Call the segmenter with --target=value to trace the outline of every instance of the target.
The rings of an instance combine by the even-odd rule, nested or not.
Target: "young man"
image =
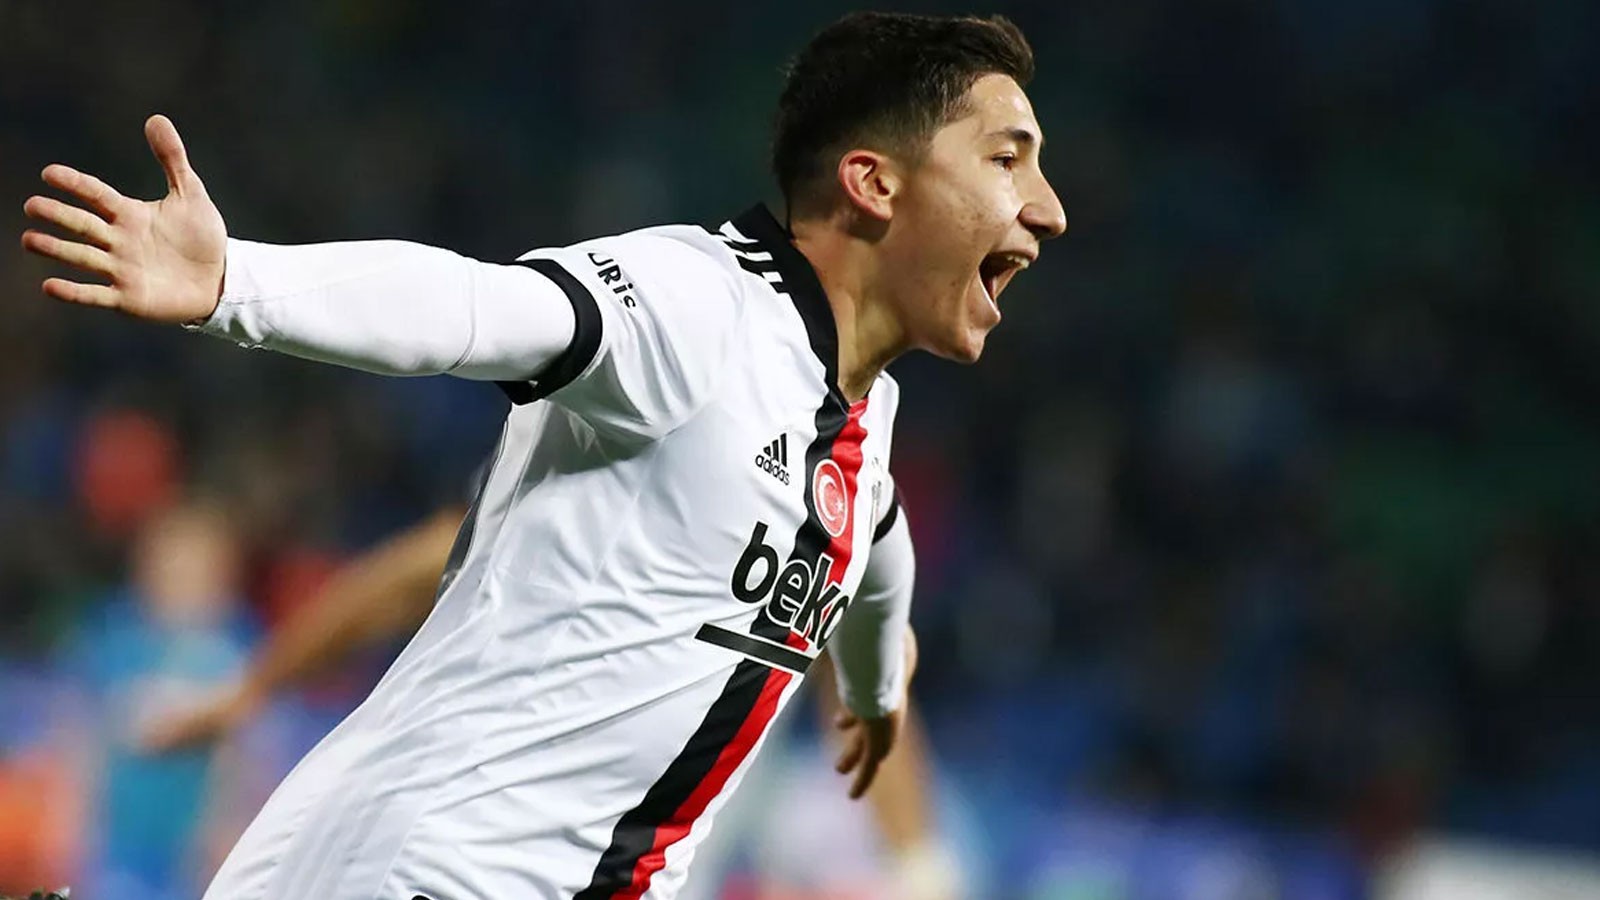
[[[43,178],[91,209],[34,196],[24,208],[81,240],[25,232],[25,248],[105,277],[109,285],[46,279],[45,293],[319,360],[390,374],[449,374],[500,382],[514,400],[489,476],[467,516],[436,609],[369,698],[289,775],[239,842],[206,894],[210,900],[501,897],[672,898],[698,842],[807,665],[829,644],[845,703],[857,716],[854,794],[865,790],[896,737],[905,685],[901,670],[913,555],[886,466],[898,388],[883,367],[911,348],[971,363],[999,318],[999,293],[1065,225],[1062,208],[1039,168],[1040,130],[1022,88],[1032,73],[1032,51],[1010,22],[858,13],[823,30],[796,58],[780,101],[773,164],[788,205],[788,229],[760,206],[713,231],[672,225],[527,254],[517,265],[492,265],[400,241],[281,247],[229,239],[169,120],[153,116],[145,130],[171,189],[164,200],[141,204],[66,166],[48,166]]]

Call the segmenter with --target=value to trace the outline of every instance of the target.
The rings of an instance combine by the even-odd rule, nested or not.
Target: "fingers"
[[[61,262],[92,273],[111,277],[114,266],[111,256],[104,250],[87,244],[65,240],[30,228],[22,235],[22,246],[27,250],[38,255]]]
[[[840,774],[845,774],[851,771],[859,764],[867,749],[867,743],[863,735],[858,732],[847,738],[845,747],[835,764],[835,770]]]
[[[164,170],[170,190],[181,196],[188,190],[200,188],[199,179],[190,166],[183,143],[173,123],[165,115],[153,115],[145,123],[145,134],[151,150]]]
[[[73,282],[58,278],[51,278],[44,281],[42,287],[45,294],[59,300],[82,305],[110,308],[117,308],[119,304],[117,291],[109,286]]]
[[[884,756],[875,752],[866,754],[853,782],[848,795],[851,800],[857,800],[863,797],[874,781]]]
[[[883,761],[887,758],[896,741],[901,713],[897,711],[882,718],[860,720],[844,712],[835,720],[840,728],[847,730],[846,746],[834,767],[839,774],[856,773],[848,794],[852,800],[860,799],[871,786]]]
[[[102,248],[109,248],[111,244],[111,227],[107,222],[90,212],[48,197],[33,196],[26,201],[23,208],[26,216],[55,225],[89,240]]]
[[[111,225],[92,213],[48,197],[33,196],[24,205],[24,210],[30,217],[57,225],[101,246],[66,240],[34,229],[24,231],[21,241],[23,247],[30,252],[97,275],[112,278],[113,260],[103,247],[110,247]],[[110,216],[124,198],[99,180],[64,166],[54,165],[46,168],[42,176],[46,182],[71,193]],[[50,277],[41,284],[43,292],[54,299],[82,305],[113,308],[118,306],[118,293],[111,287]]]
[[[61,164],[51,164],[42,171],[41,178],[46,184],[73,195],[99,212],[106,220],[113,221],[137,202],[124,196],[96,177]]]

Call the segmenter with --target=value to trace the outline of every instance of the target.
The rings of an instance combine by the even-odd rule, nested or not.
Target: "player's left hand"
[[[846,710],[839,713],[835,720],[836,727],[843,733],[844,749],[835,766],[837,772],[843,774],[856,773],[848,793],[852,800],[860,799],[871,786],[883,761],[892,750],[903,726],[909,693],[909,686],[918,662],[918,650],[914,632],[908,628],[905,641],[905,675],[900,703],[894,711],[883,717],[863,719]]]

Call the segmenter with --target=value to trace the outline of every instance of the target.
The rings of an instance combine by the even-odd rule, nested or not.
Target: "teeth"
[[[1012,251],[999,251],[988,256],[980,267],[980,282],[989,301],[998,308],[995,292],[1008,273],[1028,268],[1032,260],[1023,253]]]
[[[1005,271],[1014,270],[1020,271],[1030,266],[1031,260],[1025,255],[1015,252],[997,252],[986,259],[984,268],[989,269],[999,268],[993,273],[997,275],[1004,274]]]

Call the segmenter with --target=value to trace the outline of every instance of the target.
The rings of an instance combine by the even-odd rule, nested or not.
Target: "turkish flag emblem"
[[[823,459],[814,470],[812,495],[817,515],[827,533],[834,538],[840,537],[845,531],[849,520],[850,506],[843,473],[839,465],[831,459]]]

